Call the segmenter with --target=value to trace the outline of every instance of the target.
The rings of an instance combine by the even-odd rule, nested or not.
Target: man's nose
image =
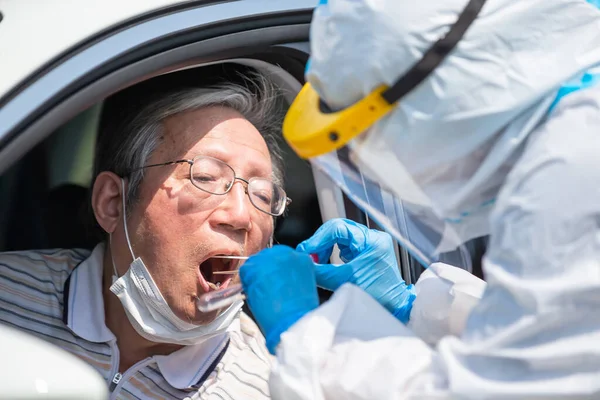
[[[242,181],[236,180],[231,189],[226,195],[225,193],[226,198],[218,207],[214,221],[218,225],[231,227],[231,229],[248,231],[251,227],[251,213],[253,206],[251,203],[247,193],[247,185]]]

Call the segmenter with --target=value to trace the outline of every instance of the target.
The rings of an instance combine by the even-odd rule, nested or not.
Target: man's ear
[[[99,174],[95,179],[92,191],[92,206],[96,220],[101,227],[108,233],[113,233],[118,224],[122,219],[121,178],[112,172],[104,171]]]

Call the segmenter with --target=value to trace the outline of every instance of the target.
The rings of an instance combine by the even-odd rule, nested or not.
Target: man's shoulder
[[[59,297],[63,290],[64,284],[74,268],[89,256],[90,251],[81,249],[53,249],[47,250],[13,251],[0,253],[0,289],[5,290],[6,301],[13,297],[8,294],[14,295],[19,294],[24,299],[29,299],[35,302],[38,297]]]
[[[50,277],[61,276],[70,274],[75,267],[89,256],[91,252],[85,249],[50,249],[46,250],[33,250],[4,252],[0,253],[0,268],[3,272],[14,271],[25,273],[35,274],[41,278],[40,274]]]
[[[72,271],[79,263],[87,258],[89,251],[83,250],[54,249],[48,250],[17,251],[0,253],[0,321],[27,331],[51,338],[64,335],[64,326],[62,313],[64,301],[63,297],[65,283]]]

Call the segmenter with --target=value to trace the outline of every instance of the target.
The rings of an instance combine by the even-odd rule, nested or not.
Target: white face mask
[[[238,315],[243,304],[242,300],[232,305],[208,325],[197,325],[184,321],[175,315],[165,300],[141,258],[135,256],[129,239],[127,225],[125,193],[125,184],[122,178],[122,196],[125,234],[128,246],[133,260],[127,272],[119,278],[113,258],[114,277],[110,289],[120,300],[125,310],[127,317],[134,328],[142,337],[154,342],[188,345],[197,344],[224,332]],[[112,255],[112,235],[111,237],[111,257]]]

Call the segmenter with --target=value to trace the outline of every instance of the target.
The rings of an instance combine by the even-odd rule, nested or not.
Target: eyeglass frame
[[[250,182],[254,177],[248,180],[237,176],[235,170],[227,163],[217,158],[203,155],[199,155],[191,159],[181,159],[162,163],[152,164],[130,170],[128,174],[148,168],[162,166],[184,163],[188,163],[190,167],[190,174],[189,179],[193,186],[202,191],[214,195],[227,195],[232,189],[236,180],[239,180],[245,183],[245,192],[248,196],[250,201],[254,208],[264,213],[274,217],[278,217],[284,214],[287,207],[292,203],[292,199],[287,196],[287,194],[283,188],[271,181],[272,184],[278,186],[283,192],[285,196],[285,203],[282,209],[281,213],[277,214],[265,211],[255,205],[250,196],[248,189]],[[207,158],[221,162],[230,168],[233,173],[233,181],[225,193],[214,193],[201,188],[194,184],[192,170],[195,160],[200,158]],[[270,179],[257,177],[256,178],[268,180]]]

